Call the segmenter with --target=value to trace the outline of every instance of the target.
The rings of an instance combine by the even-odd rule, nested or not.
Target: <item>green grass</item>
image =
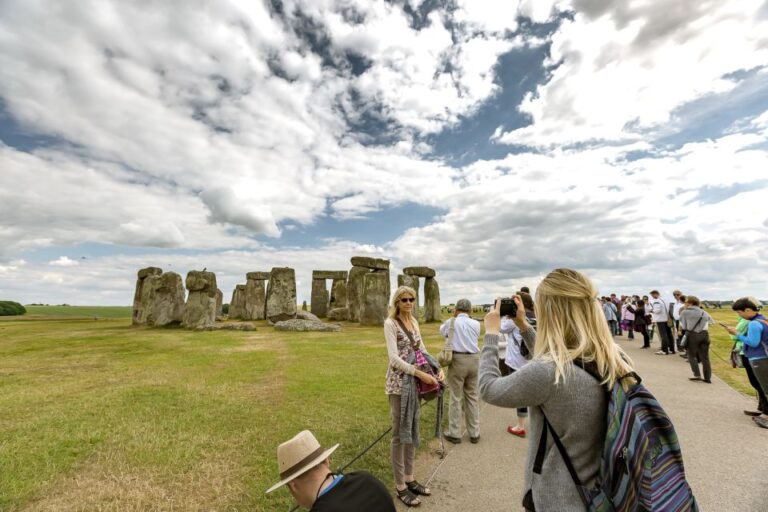
[[[275,451],[278,444],[302,429],[312,429],[323,444],[342,443],[332,460],[334,467],[347,462],[389,426],[389,410],[383,389],[387,362],[381,329],[345,324],[343,333],[280,333],[260,323],[256,332],[189,332],[179,329],[131,328],[127,319],[48,318],[44,322],[18,318],[0,323],[0,510],[287,510],[292,500],[284,489],[266,498],[263,491],[277,479]],[[383,441],[348,470],[366,469],[391,485],[387,440]],[[441,345],[434,324],[423,329],[433,351]]]
[[[75,317],[94,318],[130,318],[132,314],[132,306],[25,306],[29,316],[38,316]]]
[[[347,462],[389,426],[389,408],[383,391],[387,362],[381,329],[345,324],[342,333],[278,333],[260,321],[256,332],[190,332],[179,329],[131,328],[129,319],[93,315],[94,308],[64,307],[65,313],[76,312],[75,317],[56,317],[50,309],[0,321],[0,510],[288,510],[292,500],[285,489],[267,497],[263,491],[277,479],[275,446],[302,429],[312,429],[324,445],[342,443],[332,459],[334,468]],[[726,363],[732,342],[720,327],[712,326],[712,360],[715,373],[741,392],[753,394],[743,369],[733,369]],[[386,438],[348,470],[366,469],[392,487]],[[442,344],[435,324],[421,326],[428,346],[434,354]],[[434,410],[430,404],[421,416],[425,436],[429,436]],[[735,324],[735,314],[729,310],[714,310],[715,318]],[[131,308],[97,308],[129,317]]]

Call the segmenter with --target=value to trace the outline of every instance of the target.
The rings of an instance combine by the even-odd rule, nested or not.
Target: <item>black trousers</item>
[[[689,363],[695,377],[700,377],[702,376],[699,370],[699,363],[701,363],[703,370],[703,377],[705,381],[711,380],[711,366],[709,356],[710,344],[710,340],[708,331],[696,332],[688,331],[687,351]]]
[[[662,322],[655,322],[660,337],[661,343],[661,350],[667,353],[675,353],[675,341],[673,337],[672,332],[670,327],[666,321]]]
[[[741,354],[742,363],[746,371],[750,383],[757,392],[758,396],[758,410],[765,414],[768,414],[768,400],[766,396],[766,391],[762,386],[755,373],[753,367],[747,357]]]

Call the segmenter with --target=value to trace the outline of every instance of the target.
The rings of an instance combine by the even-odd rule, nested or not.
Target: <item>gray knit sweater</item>
[[[593,377],[580,368],[573,366],[573,371],[555,386],[555,363],[535,358],[521,369],[505,377],[501,377],[498,365],[498,335],[485,335],[479,370],[479,386],[482,399],[493,405],[512,408],[528,406],[530,411],[529,441],[525,470],[525,484],[523,495],[531,488],[537,512],[557,511],[561,512],[586,510],[551,435],[548,435],[542,474],[534,475],[532,471],[543,425],[542,409],[562,441],[582,482],[588,487],[594,486],[599,470],[605,431],[607,400],[606,392]],[[535,344],[535,331],[529,330],[522,333],[527,346],[532,349]]]

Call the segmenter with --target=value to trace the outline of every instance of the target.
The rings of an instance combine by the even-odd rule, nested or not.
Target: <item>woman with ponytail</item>
[[[515,408],[528,406],[530,417],[530,439],[525,471],[524,508],[534,510],[583,511],[585,507],[563,459],[548,435],[541,470],[534,476],[534,466],[545,417],[562,440],[580,480],[588,489],[593,486],[600,470],[601,452],[605,438],[607,398],[606,389],[632,370],[631,362],[614,340],[608,326],[594,284],[581,273],[568,269],[556,269],[547,275],[537,289],[535,300],[537,332],[528,324],[522,302],[516,297],[518,315],[514,319],[528,347],[533,347],[533,358],[527,365],[509,376],[502,377],[497,364],[500,326],[500,300],[485,318],[485,335],[479,373],[479,386],[482,399],[496,406]],[[580,366],[590,366],[602,379],[601,383]]]

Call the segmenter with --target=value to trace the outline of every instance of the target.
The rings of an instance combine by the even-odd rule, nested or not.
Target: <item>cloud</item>
[[[66,256],[62,256],[57,259],[49,262],[49,265],[54,266],[64,267],[68,267],[79,266],[79,261],[70,259]]]
[[[614,141],[641,140],[647,131],[662,128],[676,108],[708,95],[730,91],[737,85],[737,80],[726,78],[727,74],[764,65],[768,58],[768,20],[755,16],[762,3],[758,0],[727,2],[684,1],[671,5],[663,1],[638,2],[573,0],[558,3],[558,9],[575,9],[571,20],[564,20],[551,39],[550,59],[543,64],[551,71],[549,80],[530,93],[518,108],[531,117],[532,124],[502,134],[498,139],[502,143],[544,146],[601,140]]]

